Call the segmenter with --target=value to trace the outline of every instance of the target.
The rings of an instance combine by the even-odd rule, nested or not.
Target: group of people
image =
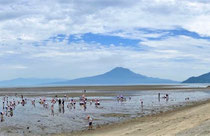
[[[15,108],[16,108],[16,106],[20,104],[24,106],[26,103],[27,99],[24,99],[22,95],[21,96],[21,100],[15,101],[15,99],[9,100],[9,97],[8,96],[4,96],[3,98],[2,107],[2,111],[0,113],[1,122],[5,121],[4,120],[4,116],[11,117],[13,116]]]
[[[126,101],[126,98],[121,94],[117,96],[117,101],[120,102]],[[130,96],[129,99],[131,98]]]
[[[85,97],[86,90],[85,90],[83,95],[79,98],[79,101],[73,98],[71,98],[69,99],[65,94],[64,97],[60,98],[57,96],[56,96],[50,100],[48,98],[48,100],[44,97],[39,99],[37,102],[38,103],[44,107],[46,109],[51,109],[51,113],[54,117],[54,106],[57,102],[59,109],[59,113],[64,113],[65,111],[65,104],[68,109],[75,109],[76,107],[77,102],[78,102],[80,106],[84,108],[85,111],[87,108],[87,104],[92,105],[94,102],[96,107],[100,105],[100,100],[98,99],[94,99],[88,100],[86,96]],[[1,120],[1,122],[4,121],[4,116],[11,117],[13,116],[13,111],[15,110],[16,106],[20,104],[23,106],[29,101],[31,101],[31,103],[35,108],[36,104],[36,99],[31,100],[31,99],[24,98],[22,94],[21,96],[21,100],[19,100],[15,101],[14,99],[10,100],[9,100],[8,96],[4,96],[3,99],[3,110],[4,111],[0,112]],[[126,101],[128,99],[122,95],[118,95],[117,97],[117,101],[120,102]],[[87,117],[88,122],[89,126],[89,129],[92,129],[92,117],[88,116]],[[158,93],[158,99],[162,98],[167,100],[169,99],[169,95],[167,94],[162,97],[161,98],[160,93]],[[143,108],[143,101],[144,100],[140,99],[140,103],[142,108]],[[131,97],[128,97],[129,100],[131,100]]]
[[[25,98],[21,94],[21,99],[15,100],[14,97],[11,101],[8,96],[4,96],[2,102],[2,111],[0,111],[0,118],[2,123],[5,119],[5,117],[12,117],[14,113],[14,111],[17,105],[19,105],[26,106],[24,105],[28,103],[27,102],[31,103],[35,108],[37,103],[38,103],[44,107],[42,108],[49,109],[50,107],[51,111],[51,113],[54,117],[54,106],[57,102],[59,109],[59,113],[64,113],[65,111],[65,104],[68,109],[75,109],[76,107],[77,101],[79,104],[79,105],[85,109],[86,111],[88,102],[89,102],[89,105],[92,105],[94,102],[96,107],[100,105],[100,101],[101,100],[97,99],[88,100],[84,93],[80,98],[79,101],[79,103],[76,99],[72,98],[69,99],[65,94],[63,98],[58,98],[60,97],[56,96],[50,100],[48,100],[44,97],[39,99],[40,100],[32,99],[33,100]],[[92,129],[92,117],[88,116],[87,118],[89,125],[89,129]]]

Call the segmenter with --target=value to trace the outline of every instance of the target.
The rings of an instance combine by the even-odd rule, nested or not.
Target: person
[[[170,100],[169,99],[169,95],[167,93],[166,95],[166,101]]]
[[[10,107],[10,117],[14,116],[13,115],[13,109],[14,108]]]
[[[191,98],[188,97],[186,98],[185,99],[185,100],[189,100]]]
[[[65,102],[63,98],[62,100],[62,107],[64,107],[64,102]]]
[[[143,109],[143,101],[144,100],[140,99],[141,106]]]
[[[25,104],[25,100],[23,98],[21,103],[23,107]]]
[[[160,93],[158,93],[158,101],[160,101]]]
[[[59,107],[61,104],[61,99],[59,99],[58,101]]]
[[[5,107],[4,101],[3,102],[3,111]]]
[[[89,130],[93,129],[92,128],[92,123],[93,119],[89,116],[87,117],[89,125]]]
[[[35,108],[35,100],[36,99],[32,100],[32,104]]]
[[[65,111],[64,104],[62,107],[62,113],[66,112]]]
[[[5,121],[4,120],[4,113],[2,112],[0,113],[1,117],[1,122]]]
[[[54,104],[52,104],[51,107],[51,113],[54,117]]]
[[[84,111],[86,111],[87,107],[86,108],[86,104],[84,104]]]

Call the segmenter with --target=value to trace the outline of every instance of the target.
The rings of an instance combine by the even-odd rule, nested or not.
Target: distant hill
[[[89,77],[75,79],[62,82],[57,82],[52,84],[58,84],[58,85],[62,84],[69,85],[115,85],[132,84],[136,84],[153,83],[178,83],[175,81],[169,80],[149,77],[139,74],[133,72],[128,69],[120,67],[116,67],[110,71],[100,75]]]
[[[188,79],[182,82],[183,83],[210,83],[210,73],[206,73],[206,74],[201,75],[197,77],[191,77]]]
[[[49,79],[33,78],[15,78],[17,79],[8,80],[0,81],[0,86],[3,87],[18,87],[22,86],[20,87],[25,86],[23,87],[28,86],[32,86],[43,85],[54,82],[58,82],[65,81],[64,79]]]
[[[63,85],[123,85],[142,84],[150,84],[154,83],[155,84],[174,83],[178,83],[178,82],[170,80],[157,78],[149,77],[139,74],[135,73],[128,69],[120,67],[116,67],[110,71],[100,75],[88,77],[80,78],[71,80],[61,79],[51,79],[31,78],[18,78],[10,80],[0,81],[0,87],[21,87],[40,86],[47,86],[54,85],[58,86]]]

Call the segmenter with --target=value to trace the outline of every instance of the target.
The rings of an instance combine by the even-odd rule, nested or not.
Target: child
[[[51,107],[51,113],[54,117],[54,104],[52,104]]]
[[[87,117],[89,125],[89,130],[93,129],[92,128],[92,121],[93,119],[89,116]]]

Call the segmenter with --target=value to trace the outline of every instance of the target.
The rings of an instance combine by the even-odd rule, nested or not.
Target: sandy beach
[[[207,101],[203,102],[195,103],[189,106],[178,108],[176,110],[170,111],[165,112],[165,113],[137,118],[127,121],[115,124],[107,125],[101,127],[94,130],[90,130],[81,132],[79,132],[72,134],[60,134],[55,136],[112,136],[199,136],[209,136],[210,134],[209,128],[210,126],[210,100]]]
[[[210,0],[0,0],[0,136],[210,136]]]
[[[66,108],[65,114],[57,111],[58,109],[55,110],[55,116],[51,116],[50,111],[37,104],[36,108],[31,107],[30,104],[23,107],[19,106],[15,112],[15,117],[6,119],[6,121],[1,124],[0,130],[1,128],[0,134],[5,136],[12,135],[18,136],[27,135],[37,136],[42,135],[65,136],[142,136],[179,136],[210,135],[209,126],[210,128],[210,109],[209,88],[201,87],[173,86],[175,85],[143,85],[139,86],[85,86],[63,87],[43,87],[21,88],[0,88],[0,96],[8,95],[12,99],[19,99],[20,95],[23,95],[29,99],[29,104],[32,99],[36,98],[38,103],[39,97],[47,97],[49,100],[56,95],[62,97],[66,95],[77,98],[83,94],[84,89],[87,89],[86,96],[91,98],[96,97],[102,98],[102,107],[97,108],[88,106],[88,111],[83,111],[79,106],[74,110],[67,110]],[[93,130],[87,130],[85,118],[90,112],[99,119],[94,121]],[[132,101],[128,101],[124,103],[117,102],[115,97],[119,94],[123,94],[127,97],[132,96]],[[158,91],[163,95],[166,93],[170,93],[170,99],[168,102],[164,99],[160,98],[162,103],[158,103],[157,96]],[[144,114],[139,106],[139,97],[144,99],[146,106],[145,107],[149,112],[148,114]],[[17,121],[22,119],[21,114],[21,109],[30,110],[23,114],[28,117],[22,124]],[[77,123],[82,130],[71,129],[71,125]],[[111,111],[113,107],[108,107],[112,104],[120,106],[115,111]],[[191,101],[185,101],[184,98],[189,96]],[[132,109],[129,104],[133,107],[133,111],[128,111]],[[96,115],[94,111],[100,112]],[[142,97],[145,96],[149,95],[151,97]],[[53,127],[50,123],[54,122]],[[25,129],[30,126],[29,130]],[[15,121],[12,123],[7,121]],[[131,117],[132,114],[136,117]],[[74,117],[78,118],[75,121]],[[38,120],[42,118],[41,122]],[[109,119],[106,121],[102,119]],[[113,118],[115,121],[111,122]]]

